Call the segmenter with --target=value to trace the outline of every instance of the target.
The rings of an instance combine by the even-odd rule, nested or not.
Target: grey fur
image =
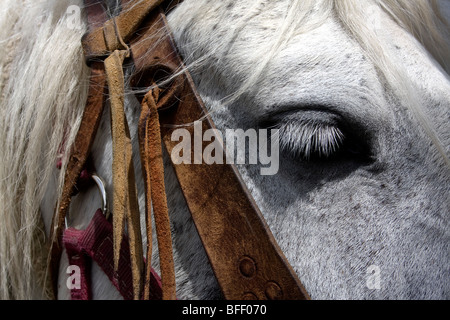
[[[261,177],[257,166],[240,166],[239,170],[284,252],[314,299],[429,299],[450,297],[449,170],[409,112],[398,100],[395,89],[387,86],[363,51],[333,19],[329,19],[320,27],[290,40],[282,52],[274,58],[256,90],[250,91],[232,103],[224,104],[229,89],[238,86],[258,57],[259,47],[267,34],[252,20],[240,39],[238,35],[226,56],[216,49],[227,45],[226,29],[233,25],[237,12],[216,5],[212,19],[180,18],[175,11],[170,21],[175,31],[175,38],[185,57],[199,58],[204,54],[209,62],[195,70],[194,78],[218,128],[248,128],[258,126],[263,119],[287,111],[290,117],[308,117],[307,112],[318,109],[328,115],[338,115],[347,128],[346,139],[355,139],[352,143],[370,155],[362,159],[350,151],[340,158],[327,161],[309,162],[295,155],[295,150],[287,148],[281,153],[281,171],[273,177]],[[399,47],[396,61],[403,64],[415,74],[415,90],[420,90],[421,104],[425,107],[448,151],[449,131],[450,84],[447,75],[436,68],[411,37],[389,38],[383,33],[381,41]],[[369,267],[374,265],[380,267],[381,289],[370,289],[367,285]],[[399,32],[392,22],[385,20],[382,25],[388,30]],[[201,11],[208,12],[209,7],[204,2]],[[195,11],[198,7],[191,3],[189,10]]]

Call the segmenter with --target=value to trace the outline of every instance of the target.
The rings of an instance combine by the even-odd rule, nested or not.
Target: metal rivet
[[[275,282],[271,281],[267,283],[265,292],[266,296],[269,300],[277,300],[282,299],[283,293],[281,287]]]
[[[256,264],[254,260],[247,256],[246,256],[242,258],[239,265],[239,270],[242,275],[248,278],[249,278],[255,275],[256,271]]]
[[[242,300],[258,300],[257,296],[254,294],[250,292],[246,293],[245,293],[242,298]]]

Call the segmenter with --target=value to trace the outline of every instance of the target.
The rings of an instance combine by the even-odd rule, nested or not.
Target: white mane
[[[67,28],[74,23],[65,12],[70,5],[77,4],[82,8],[82,1],[10,0],[3,3],[0,13],[0,100],[0,282],[0,299],[24,299],[46,297],[45,287],[45,232],[39,208],[47,191],[53,193],[56,200],[61,191],[64,169],[58,174],[59,185],[49,187],[63,138],[67,141],[66,149],[73,141],[80,123],[87,95],[88,69],[84,63],[80,40],[86,29],[85,22],[78,22],[80,28]],[[400,93],[448,163],[447,155],[422,109],[417,105],[414,91],[407,84],[405,71],[395,66],[377,39],[377,34],[365,24],[366,19],[365,2],[358,0],[324,0],[318,5],[316,0],[290,1],[288,10],[283,14],[287,17],[280,26],[267,26],[274,29],[276,36],[257,66],[246,66],[255,70],[234,93],[234,98],[250,90],[263,74],[273,55],[280,51],[291,36],[321,23],[321,19],[331,14],[336,16],[348,32],[355,38],[382,73],[390,85],[400,86]],[[378,0],[371,3],[382,8],[401,26],[412,33],[441,65],[445,71],[450,72],[450,58],[449,49],[445,39],[449,39],[448,27],[440,16],[436,1]],[[243,31],[249,18],[258,14],[268,2],[263,0],[253,2],[243,18],[228,35],[231,44],[239,32]],[[198,63],[208,63],[208,56],[199,56],[189,61],[194,69]],[[227,55],[228,48],[215,48]],[[312,12],[315,20],[308,20]]]

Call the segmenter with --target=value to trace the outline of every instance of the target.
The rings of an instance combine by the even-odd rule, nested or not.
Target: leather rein
[[[72,147],[69,151],[63,190],[53,219],[48,266],[56,298],[57,294],[58,273],[67,213],[80,176],[87,163],[105,105],[106,99],[110,99],[113,148],[113,185],[114,193],[112,209],[113,259],[109,264],[113,264],[116,278],[121,262],[121,250],[125,243],[130,256],[126,258],[131,269],[132,293],[130,299],[150,299],[154,274],[151,267],[152,245],[152,207],[160,257],[162,300],[176,300],[176,287],[169,214],[164,183],[163,144],[169,155],[177,143],[170,140],[175,127],[182,126],[194,134],[190,124],[202,118],[203,131],[215,128],[175,45],[165,15],[174,5],[173,1],[153,0],[122,0],[122,13],[109,21],[98,0],[85,0],[89,29],[82,42],[87,63],[91,71],[88,97],[78,134]],[[308,294],[280,249],[234,165],[226,164],[172,164],[193,220],[225,299],[235,300],[250,299],[283,299],[288,300],[309,299]],[[132,159],[130,134],[124,111],[124,64],[131,65],[134,71],[129,82],[133,90],[148,88],[145,95],[136,95],[142,106],[139,122],[139,135],[140,153],[146,200],[145,212],[148,243],[145,255],[142,244],[137,194]]]

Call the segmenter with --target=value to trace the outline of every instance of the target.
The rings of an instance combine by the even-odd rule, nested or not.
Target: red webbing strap
[[[67,229],[63,236],[63,243],[66,249],[70,267],[77,266],[79,269],[79,288],[76,287],[70,288],[71,300],[92,300],[91,281],[91,260],[83,251],[79,243],[82,237],[84,232],[73,229]]]
[[[133,285],[130,258],[130,250],[128,241],[125,237],[122,242],[118,272],[114,272],[113,257],[114,253],[113,244],[113,228],[111,224],[105,217],[100,208],[95,214],[91,222],[86,230],[78,230],[71,228],[64,231],[63,242],[68,254],[70,266],[71,265],[80,267],[80,289],[71,289],[71,294],[72,300],[92,300],[90,272],[91,274],[91,259],[96,262],[120,293],[125,300],[133,300]],[[150,283],[150,300],[161,300],[162,296],[162,291],[161,280],[157,273],[152,269]]]

